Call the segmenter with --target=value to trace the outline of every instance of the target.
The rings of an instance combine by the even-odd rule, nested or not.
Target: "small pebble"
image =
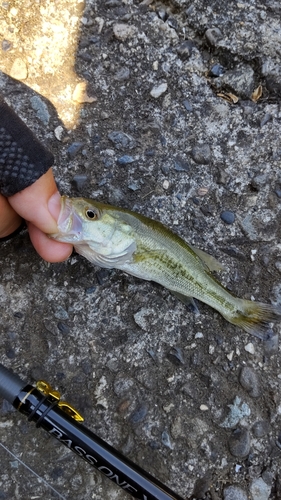
[[[128,134],[125,133],[120,131],[113,131],[108,134],[108,138],[114,145],[118,150],[121,149],[132,149],[136,146],[136,142],[134,138]]]
[[[252,428],[253,435],[258,438],[261,438],[270,433],[270,423],[266,420],[261,420],[256,422],[255,422]]]
[[[218,43],[223,37],[222,32],[217,28],[210,28],[206,30],[205,35],[206,39],[211,46],[216,46]]]
[[[275,443],[278,448],[281,449],[281,433],[280,433],[276,441],[276,443]]]
[[[64,334],[68,334],[70,331],[70,329],[68,325],[62,322],[59,322],[58,325],[57,324],[59,330]]]
[[[272,115],[268,113],[266,113],[262,119],[260,123],[260,124],[261,129],[265,124],[272,120]]]
[[[253,177],[253,179],[251,181],[251,185],[255,190],[259,191],[269,182],[268,177],[268,175],[264,174],[260,174]]]
[[[235,219],[235,213],[231,211],[226,210],[226,211],[221,212],[220,217],[222,221],[229,225],[234,223]]]
[[[68,156],[72,159],[76,156],[79,151],[83,148],[84,144],[85,143],[79,142],[74,142],[67,148],[67,152]]]
[[[180,172],[185,171],[187,172],[189,170],[189,166],[187,162],[183,159],[179,157],[177,157],[174,162],[174,164],[175,170]]]
[[[123,165],[127,165],[133,163],[135,161],[135,157],[134,159],[133,157],[128,155],[125,155],[117,159],[117,164],[122,166]]]
[[[162,21],[166,22],[166,21],[168,18],[168,12],[167,14],[166,10],[160,8],[157,12],[157,13],[159,17]]]
[[[213,480],[213,475],[211,470],[209,469],[204,475],[203,477],[200,477],[196,479],[192,496],[192,498],[200,499],[204,497],[204,499],[206,494],[209,490],[210,491]]]
[[[60,125],[56,127],[54,131],[54,134],[57,140],[62,141],[64,130],[64,128]]]
[[[130,415],[129,420],[133,423],[135,424],[140,422],[144,419],[147,414],[148,409],[147,405],[143,404],[144,405],[141,405]]]
[[[244,366],[241,371],[239,377],[239,381],[241,385],[248,393],[251,397],[256,398],[260,396],[260,385],[259,380],[256,373],[252,368],[245,366]]]
[[[85,292],[88,296],[89,295],[95,292],[96,288],[95,286],[92,286],[88,287],[86,290],[85,288]]]
[[[272,471],[268,468],[269,469],[265,469],[262,473],[261,476],[265,483],[271,486],[274,479],[274,472]]]
[[[265,340],[264,345],[264,351],[266,356],[270,356],[269,357],[278,352],[279,344],[279,335],[278,333],[274,333],[269,339]]]
[[[132,191],[136,191],[141,189],[141,188],[140,184],[136,181],[137,182],[133,182],[129,184],[128,183],[128,188]]]
[[[16,469],[18,469],[19,465],[19,463],[16,459],[15,461],[10,461],[10,464],[11,468]]]
[[[89,184],[89,178],[87,175],[83,174],[78,174],[73,177],[73,184],[75,189],[80,192],[80,190],[81,192],[86,185],[87,184]]]
[[[135,26],[122,23],[118,23],[113,26],[113,32],[115,36],[118,40],[123,41],[127,40],[127,39],[132,37],[136,32],[136,28]]]
[[[32,108],[36,113],[36,115],[44,125],[48,125],[50,119],[50,115],[46,103],[38,96],[32,96],[30,100]]]
[[[233,404],[229,404],[228,406],[230,410],[227,416],[220,426],[224,428],[232,428],[236,426],[239,422],[239,421],[243,419],[251,414],[251,411],[249,407],[246,403],[242,402],[240,398],[237,395],[234,400]]]
[[[245,351],[250,352],[248,353],[253,354],[255,353],[255,349],[253,343],[249,342],[251,343],[249,343],[244,347]]]
[[[10,359],[14,359],[16,357],[16,353],[15,351],[12,347],[8,347],[10,348],[7,348],[5,352],[6,356]]]
[[[121,3],[122,3],[121,0],[106,0],[105,5],[105,7],[109,9],[115,7],[120,7]]]
[[[253,480],[250,486],[250,491],[253,499],[256,500],[268,500],[271,492],[271,486],[265,483],[265,482],[261,477],[259,478],[253,479]]]
[[[203,197],[209,192],[209,189],[205,187],[200,187],[202,188],[199,188],[197,192],[198,196]]]
[[[109,278],[111,273],[109,269],[100,269],[100,270],[96,272],[96,277],[99,285],[103,285]]]
[[[25,316],[24,315],[21,311],[18,311],[14,313],[14,316],[19,319],[21,319]]]
[[[192,50],[194,47],[194,43],[190,40],[186,40],[180,44],[176,49],[179,56],[182,60],[186,60],[187,59],[191,56],[192,52]]]
[[[161,166],[161,170],[164,175],[168,175],[170,170],[170,168],[169,164],[162,164]]]
[[[225,69],[220,64],[216,64],[210,69],[210,73],[209,73],[211,77],[219,77],[223,75],[225,71]]]
[[[198,164],[209,164],[211,160],[211,150],[208,144],[198,144],[192,149],[191,154],[192,157],[194,161]]]
[[[124,67],[117,71],[114,77],[115,80],[120,81],[128,80],[130,76],[130,72],[129,68],[125,67]]]
[[[144,154],[149,157],[151,157],[155,156],[155,150],[153,149],[149,149],[145,150]]]
[[[210,408],[206,405],[202,404],[201,406],[200,404],[200,410],[203,411],[208,411],[209,409]]]
[[[167,82],[165,82],[157,86],[154,86],[151,91],[150,94],[153,98],[157,98],[159,97],[164,93],[165,93],[168,87]]]
[[[234,353],[233,349],[231,352],[226,355],[226,356],[230,362],[231,361],[233,360]]]
[[[167,24],[172,28],[176,30],[178,27],[178,23],[176,19],[172,17],[169,17],[168,20]]]
[[[168,180],[164,180],[163,183],[163,189],[167,190],[169,188],[169,184],[170,185]]]
[[[219,78],[214,80],[214,85],[216,85],[218,89],[222,88],[226,88],[232,93],[236,96],[247,100],[251,98],[255,85],[255,74],[253,68],[248,64],[242,64],[238,65],[232,69],[227,71]]]
[[[3,39],[2,42],[2,49],[5,53],[6,52],[12,48],[13,46],[12,42],[11,42],[7,40]]]
[[[101,139],[101,136],[98,134],[94,134],[92,138],[91,137],[91,142],[95,145],[99,143]]]
[[[171,440],[169,434],[165,431],[163,431],[161,438],[162,442],[164,445],[165,446],[171,449],[175,448],[174,447],[171,442]]]
[[[245,457],[249,454],[250,450],[250,435],[248,430],[243,428],[236,428],[232,433],[229,439],[229,448],[230,452],[233,456],[241,458]]]
[[[184,100],[183,103],[184,106],[187,111],[191,112],[193,109],[192,105],[191,104],[188,100]]]
[[[248,500],[248,496],[246,492],[239,487],[237,486],[232,486],[232,485],[226,487],[223,492],[224,495],[223,500]]]
[[[26,79],[28,75],[28,71],[26,63],[22,59],[18,58],[17,57],[14,61],[14,62],[10,71],[10,76],[15,79],[20,80],[24,80]]]
[[[174,346],[169,352],[167,355],[167,359],[175,365],[176,366],[180,366],[178,365],[184,364],[184,359],[182,351],[179,347]]]
[[[9,414],[10,413],[16,410],[15,409],[6,399],[3,399],[2,406],[0,408],[0,413],[3,415]],[[1,500],[1,495],[0,498]]]
[[[69,316],[66,310],[61,306],[56,306],[56,310],[55,308],[54,313],[55,318],[61,320],[65,320],[69,319]]]
[[[210,355],[214,354],[215,350],[215,346],[211,345],[209,345],[209,350],[208,351]]]
[[[243,220],[241,220],[241,228],[244,234],[252,241],[261,241],[265,242],[275,240],[278,225],[274,214],[272,210],[264,209],[258,212],[249,212]]]
[[[281,273],[281,261],[277,261],[276,263],[275,261],[275,266],[277,270]]]

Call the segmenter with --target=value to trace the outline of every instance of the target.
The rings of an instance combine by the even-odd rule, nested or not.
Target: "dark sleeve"
[[[31,131],[12,109],[8,106],[0,95],[0,193],[7,197],[13,195],[31,185],[45,173],[54,164],[54,158],[52,153],[40,143]]]

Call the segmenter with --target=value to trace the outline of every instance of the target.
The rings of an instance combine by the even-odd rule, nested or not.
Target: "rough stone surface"
[[[216,257],[226,269],[216,276],[236,296],[281,305],[280,269],[281,253],[280,97],[281,93],[281,9],[278,0],[235,2],[172,0],[159,1],[119,0],[63,0],[38,2],[17,0],[0,3],[0,91],[32,130],[55,153],[54,173],[61,193],[89,197],[137,211],[162,222],[192,244]],[[273,326],[274,335],[264,342],[243,332],[206,305],[199,303],[197,314],[159,286],[113,270],[102,271],[74,253],[65,263],[47,264],[34,252],[26,232],[1,246],[0,259],[1,276],[0,291],[1,325],[0,361],[31,383],[44,378],[84,415],[88,427],[185,498],[190,497],[197,483],[197,496],[203,499],[250,500],[252,487],[266,481],[263,473],[266,469],[273,479],[267,500],[276,500],[280,488],[281,452],[276,443],[280,433],[281,390],[280,323]],[[0,442],[23,461],[19,462],[0,446],[0,498],[18,500],[34,497],[43,500],[55,497],[54,488],[64,499],[106,500],[130,498],[124,491],[31,424],[2,400],[0,404]],[[255,379],[247,377],[242,386],[239,377],[244,366],[257,375],[259,396],[252,397]],[[46,104],[47,111],[42,120],[31,104],[34,97]],[[226,224],[219,216],[226,210],[235,214],[235,224]],[[167,89],[157,98],[151,97],[150,91],[166,81]],[[251,91],[262,85],[262,96],[255,102],[251,100]],[[238,103],[227,102],[225,91],[237,95]],[[84,146],[69,156],[68,149],[78,143]],[[43,481],[26,469],[22,462],[47,482]],[[231,444],[234,424],[239,430]],[[219,426],[229,416],[228,427]]]
[[[236,428],[232,433],[229,439],[229,449],[231,454],[235,457],[239,458],[243,458],[247,456],[249,454],[250,450],[250,434],[248,430],[244,428]]]
[[[248,497],[246,492],[239,487],[237,486],[229,486],[225,488],[223,494],[224,494],[223,499],[224,500],[248,500]]]
[[[252,482],[250,486],[250,490],[252,497],[256,500],[268,500],[270,495],[271,490],[271,486],[267,484],[266,483],[262,478],[255,478]]]
[[[260,387],[260,383],[256,373],[254,370],[249,367],[243,367],[240,373],[239,379],[240,383],[245,390],[247,391],[250,396],[255,398],[260,396],[261,391]]]

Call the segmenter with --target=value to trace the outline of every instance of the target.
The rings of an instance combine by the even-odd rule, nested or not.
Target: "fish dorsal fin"
[[[202,250],[195,247],[191,245],[189,245],[196,254],[203,262],[208,268],[211,271],[220,271],[225,270],[224,266],[216,259],[212,256]]]

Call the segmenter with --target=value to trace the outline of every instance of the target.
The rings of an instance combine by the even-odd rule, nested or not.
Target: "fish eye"
[[[97,217],[97,215],[95,211],[91,209],[86,209],[86,217],[91,220],[95,220]]]

